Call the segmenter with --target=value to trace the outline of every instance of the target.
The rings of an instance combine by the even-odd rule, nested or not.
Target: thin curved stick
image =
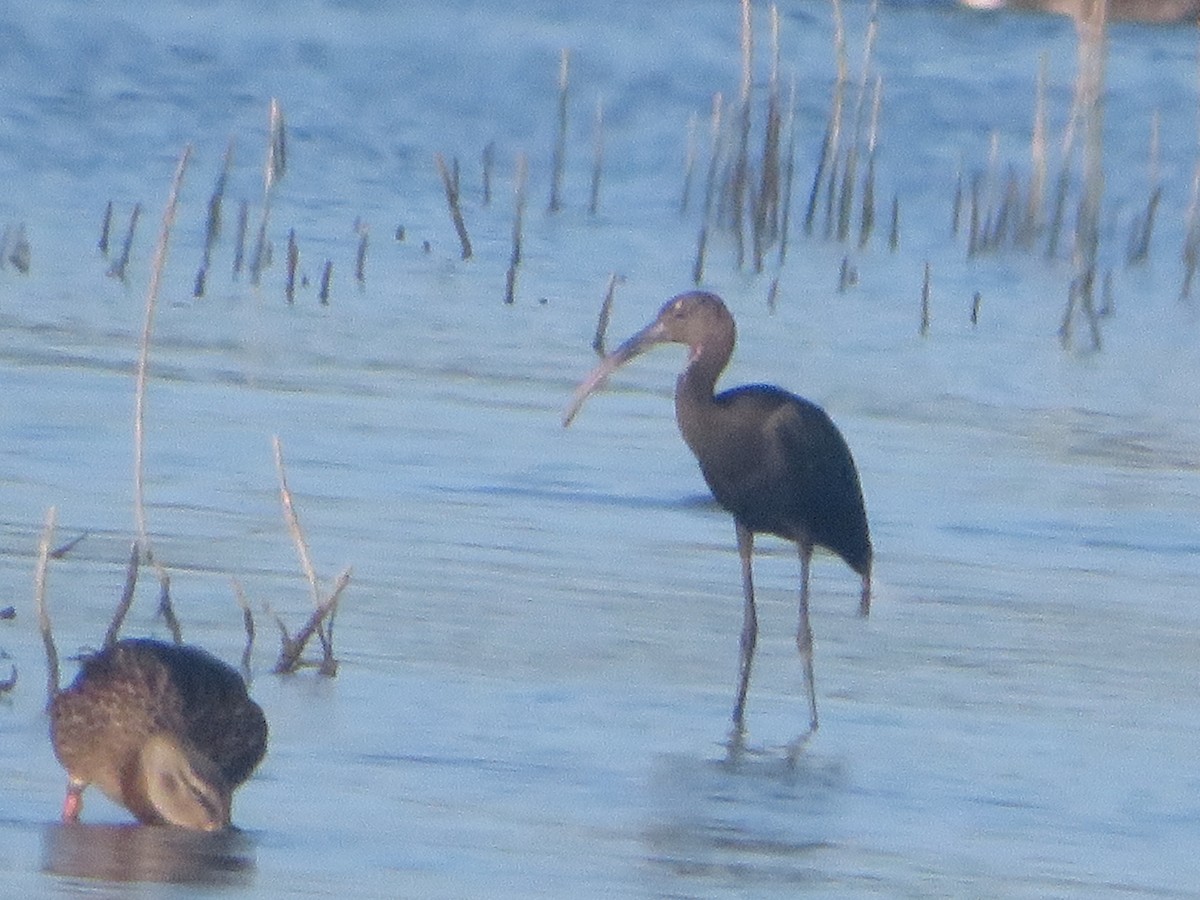
[[[47,706],[59,691],[59,659],[52,632],[46,601],[46,585],[50,547],[56,525],[56,508],[52,506],[48,509],[39,546],[37,565],[35,571],[35,605],[41,634],[47,658]]]

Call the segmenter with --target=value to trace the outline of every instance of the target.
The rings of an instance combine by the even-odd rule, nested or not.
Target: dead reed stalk
[[[116,643],[126,615],[134,599],[140,562],[140,546],[136,540],[132,545],[126,571],[126,576],[121,596],[106,633],[103,646],[107,648]]]
[[[337,662],[333,655],[332,638],[333,623],[338,599],[350,577],[350,569],[345,570],[339,577],[331,594],[322,601],[317,577],[288,483],[283,460],[281,443],[278,436],[273,436],[272,442],[285,520],[297,550],[302,569],[309,584],[315,610],[308,622],[294,638],[289,638],[282,621],[278,622],[282,635],[281,654],[274,670],[278,675],[295,671],[305,646],[314,633],[319,637],[323,651],[323,660],[320,666],[321,674],[332,676],[336,674]]]
[[[101,234],[98,243],[98,248],[104,256],[108,256],[113,207],[113,203],[111,199],[107,202],[102,223]]]
[[[526,192],[528,169],[527,158],[523,152],[517,157],[514,188],[515,208],[512,232],[510,260],[506,275],[506,284],[504,302],[510,305],[515,302],[515,291],[517,274],[522,258],[523,223],[526,201]]]
[[[689,204],[697,151],[696,144],[696,133],[698,124],[697,115],[693,112],[689,116],[686,131],[683,185],[681,193],[679,210],[681,215],[686,214]]]
[[[927,336],[930,325],[931,312],[930,308],[931,304],[931,265],[927,260],[924,265],[924,270],[923,283],[921,297],[921,315],[919,333],[921,337]]]
[[[561,50],[558,87],[557,130],[552,159],[551,190],[548,205],[549,213],[558,213],[562,208],[562,183],[565,166],[568,123],[569,79],[569,68],[570,54],[567,48]]]
[[[329,305],[332,272],[332,261],[327,259],[324,264],[321,277],[319,292],[319,301],[321,305],[325,306]]]
[[[193,292],[193,296],[197,298],[204,296],[207,272],[211,262],[211,255],[220,235],[222,222],[222,204],[228,180],[232,167],[234,144],[231,138],[225,153],[222,166],[209,201],[206,223],[205,241],[201,263],[196,276]]]
[[[155,567],[160,581],[160,600],[159,609],[171,630],[176,644],[181,642],[181,632],[170,601],[168,573],[152,551],[146,520],[144,486],[145,411],[150,349],[153,335],[153,326],[163,271],[166,263],[170,236],[175,220],[181,184],[192,151],[189,144],[184,150],[177,165],[163,219],[152,265],[135,379],[134,454],[135,458],[134,489],[135,522],[137,530],[137,542],[141,551]]]
[[[615,288],[618,283],[623,280],[616,272],[610,274],[604,299],[602,303],[592,344],[593,350],[602,358],[606,355],[605,344],[606,335],[610,319],[611,310],[615,295]]]
[[[451,174],[441,153],[436,153],[435,162],[444,187],[447,202],[455,229],[460,242],[461,252],[461,257],[464,261],[472,257],[472,247],[463,217],[459,200],[459,188],[457,179]]]
[[[243,615],[243,623],[246,636],[246,640],[241,659],[241,667],[244,674],[248,677],[251,670],[251,664],[252,652],[255,639],[255,625],[254,618],[242,585],[238,579],[231,578],[236,600]]]
[[[50,549],[56,525],[56,508],[51,506],[47,512],[39,544],[37,561],[34,580],[34,598],[39,628],[47,659],[47,706],[58,692],[60,683],[60,667],[58,654],[53,637],[46,599],[46,590]]]
[[[600,190],[604,160],[604,111],[603,98],[597,98],[593,138],[593,165],[588,208],[589,215],[595,216],[598,210]]]
[[[141,212],[141,202],[135,204],[130,217],[120,255],[110,268],[107,274],[123,282],[127,281],[127,270],[130,259],[134,237]]]
[[[256,286],[260,283],[261,273],[269,262],[270,250],[267,238],[267,232],[273,196],[275,187],[286,171],[287,150],[286,126],[279,101],[272,97],[269,113],[269,133],[267,154],[264,170],[264,200],[258,233],[251,259],[251,284]]]
[[[491,187],[495,158],[495,141],[489,141],[485,146],[481,154],[482,176],[482,206],[490,206],[492,191]]]
[[[235,251],[233,263],[233,278],[237,279],[243,267],[248,225],[248,203],[243,199],[239,205]]]
[[[294,304],[296,273],[299,261],[299,252],[295,234],[295,228],[289,230],[288,238],[287,259],[285,282],[285,301],[290,305]]]
[[[359,236],[356,252],[354,277],[361,290],[365,285],[365,265],[369,243],[369,227],[365,222],[359,221],[355,228]],[[455,189],[457,197],[457,185]]]

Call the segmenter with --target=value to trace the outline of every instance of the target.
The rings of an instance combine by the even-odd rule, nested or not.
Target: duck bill
[[[664,340],[662,325],[656,321],[624,342],[602,360],[581,383],[574,393],[571,402],[563,416],[563,426],[568,427],[578,413],[586,399],[594,392],[600,389],[615,370],[648,349]]]

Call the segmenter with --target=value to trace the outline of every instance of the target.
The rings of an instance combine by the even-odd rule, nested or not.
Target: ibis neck
[[[675,399],[677,422],[688,444],[693,445],[694,431],[703,429],[702,423],[708,411],[714,407],[714,394],[716,381],[727,364],[732,348],[715,344],[707,344],[691,348],[691,359],[677,380]]]

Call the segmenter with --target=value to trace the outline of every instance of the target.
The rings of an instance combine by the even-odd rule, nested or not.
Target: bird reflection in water
[[[246,833],[231,829],[208,833],[167,826],[150,826],[130,824],[107,825],[53,823],[44,829],[42,844],[42,872],[61,876],[119,882],[137,882],[224,886],[246,885],[252,881],[256,870],[254,845]]]

